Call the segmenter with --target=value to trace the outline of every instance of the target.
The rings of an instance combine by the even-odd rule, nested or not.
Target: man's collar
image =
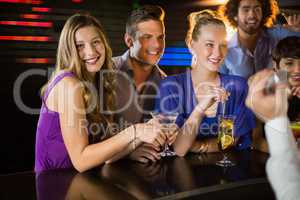
[[[128,49],[121,57],[121,58],[125,64],[121,66],[120,70],[125,72],[129,72],[133,73],[132,65],[131,62],[130,57],[130,53]],[[167,76],[165,72],[161,70],[157,64],[156,63],[153,67],[152,71],[150,76],[156,75],[157,76],[165,77]]]
[[[259,40],[264,40],[268,38],[267,29],[268,28],[263,27],[261,30],[258,40],[259,43],[261,41]]]
[[[120,70],[123,71],[127,72],[128,71],[132,71],[132,68],[130,63],[129,54],[129,50],[127,50],[121,57],[123,63],[125,63],[121,66]]]
[[[241,47],[238,37],[238,31],[236,31],[228,42],[228,48],[234,48]],[[266,29],[264,28],[262,28],[257,41],[259,42],[262,38],[266,38],[268,37],[266,33]]]

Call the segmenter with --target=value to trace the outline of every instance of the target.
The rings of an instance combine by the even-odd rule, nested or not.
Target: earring
[[[192,66],[195,65],[196,65],[197,61],[197,56],[193,55],[192,60]]]

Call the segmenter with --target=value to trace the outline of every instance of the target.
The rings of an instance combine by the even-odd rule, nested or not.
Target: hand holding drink
[[[176,155],[175,152],[174,152],[169,149],[169,145],[173,143],[174,142],[176,138],[176,134],[177,126],[175,123],[178,115],[178,113],[163,113],[151,112],[151,114],[154,120],[156,120],[159,124],[161,130],[166,134],[166,138],[167,138],[164,145],[164,150],[159,154],[163,157],[168,156],[174,156]]]

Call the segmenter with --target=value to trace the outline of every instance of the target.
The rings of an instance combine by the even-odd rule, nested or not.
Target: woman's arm
[[[127,155],[128,155],[134,151],[143,143],[139,140],[135,139],[135,141],[133,141],[122,151],[118,153],[110,159],[105,162],[107,164],[109,164],[119,160],[120,159],[121,159]],[[135,144],[132,143],[136,142],[135,143]]]
[[[197,135],[200,124],[204,116],[204,112],[205,112],[200,106],[196,106],[196,107],[192,113],[184,124],[181,128],[173,145],[174,150],[178,156],[185,156],[185,155],[189,150],[194,142]]]
[[[195,150],[195,146],[193,147],[194,142],[198,133],[198,131],[199,127],[208,108],[210,108],[213,104],[218,102],[223,101],[228,97],[228,95],[224,89],[222,88],[210,86],[205,89],[206,90],[201,90],[201,94],[200,92],[198,95],[196,91],[196,95],[200,97],[198,97],[198,104],[195,108],[192,113],[179,131],[179,132],[173,146],[175,151],[177,155],[182,156],[184,156],[191,148]]]
[[[122,158],[127,155],[129,155],[130,160],[133,160],[141,162],[146,163],[150,160],[150,161],[155,162],[160,159],[159,151],[166,141],[167,137],[166,135],[162,135],[162,137],[158,137],[156,141],[152,144],[142,142],[142,141],[137,138],[132,142],[134,144],[128,146],[122,151],[117,154],[112,158],[105,162],[108,163],[106,164],[114,162]],[[140,128],[136,130],[138,132],[142,134],[153,134],[153,131],[161,131],[159,127],[154,121],[155,120],[151,120],[146,123],[140,125],[139,127],[142,127],[142,129]]]
[[[139,138],[142,141],[152,143],[159,137],[159,133],[155,132],[151,134],[139,134],[137,133],[135,137],[136,130],[142,128],[139,124],[135,125],[136,127],[132,126],[124,130],[111,138],[95,144],[89,144],[88,139],[88,133],[86,123],[86,112],[83,97],[83,91],[84,89],[76,79],[72,78],[66,78],[58,84],[59,90],[64,92],[59,92],[58,101],[58,108],[63,139],[67,149],[68,153],[73,164],[76,169],[81,172],[102,164],[107,160],[111,158],[119,152],[123,151],[135,138]]]
[[[194,141],[190,149],[191,152],[196,153],[204,153],[217,152],[219,151],[217,142],[217,138],[205,138],[207,139],[203,139],[200,141]]]

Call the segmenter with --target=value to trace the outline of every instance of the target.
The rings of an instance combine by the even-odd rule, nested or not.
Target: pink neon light
[[[20,63],[32,63],[41,64],[54,63],[54,59],[46,58],[19,58],[15,60]]]
[[[0,25],[8,25],[23,26],[39,27],[51,27],[53,26],[52,22],[35,22],[19,21],[0,21]]]
[[[51,38],[46,36],[0,36],[0,40],[6,40],[10,41],[8,40],[19,41],[33,41],[42,42],[51,41]]]
[[[37,12],[51,12],[51,8],[43,7],[32,7],[32,11]]]
[[[82,3],[83,0],[72,0],[73,3]]]
[[[30,4],[39,5],[43,3],[43,1],[39,0],[0,0],[1,3],[15,3],[26,4]]]
[[[20,17],[26,19],[41,19],[44,17],[42,15],[34,14],[21,14]]]

